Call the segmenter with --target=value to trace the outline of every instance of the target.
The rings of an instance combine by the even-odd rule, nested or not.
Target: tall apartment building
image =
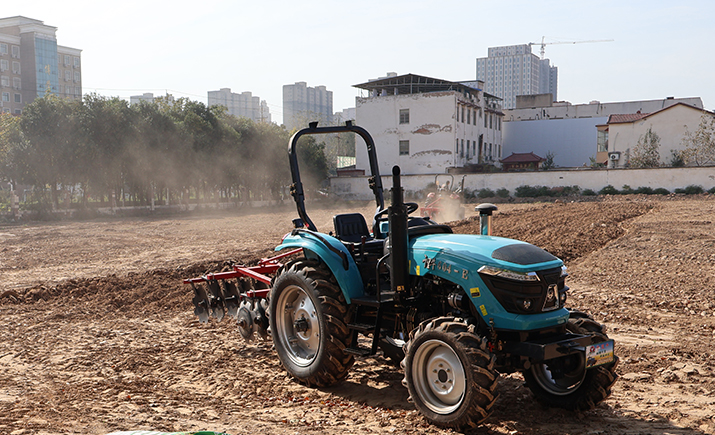
[[[317,121],[322,125],[328,125],[332,124],[333,112],[333,95],[332,91],[328,91],[325,86],[308,87],[306,82],[296,82],[295,84],[283,86],[283,123],[288,130],[299,129],[307,126],[309,122]]]
[[[516,107],[516,96],[521,95],[527,95],[551,93],[553,100],[557,100],[557,86],[558,68],[550,65],[549,59],[541,59],[532,53],[530,44],[523,44],[510,46],[494,47],[488,49],[488,57],[476,59],[476,79],[485,82],[485,91],[502,98],[504,108],[509,109]]]
[[[227,108],[229,114],[239,117],[249,118],[256,122],[271,122],[271,116],[266,101],[256,96],[252,96],[252,93],[247,91],[240,94],[236,93],[232,93],[230,88],[222,88],[217,91],[208,91],[208,106],[213,106],[220,105]]]
[[[0,101],[2,113],[21,114],[24,106],[49,92],[62,97],[72,99],[82,99],[81,50],[58,45],[56,37],[56,27],[45,25],[42,21],[19,16],[0,19],[0,91],[2,95]]]

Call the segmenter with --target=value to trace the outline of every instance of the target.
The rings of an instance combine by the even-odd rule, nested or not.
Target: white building
[[[550,65],[549,59],[541,59],[531,52],[531,45],[527,44],[508,46],[494,47],[488,48],[488,57],[476,59],[476,79],[485,83],[485,91],[502,99],[504,108],[516,108],[516,97],[520,95],[547,94],[552,94],[552,100],[557,100],[557,88],[558,68]]]
[[[677,103],[651,113],[621,114],[609,116],[607,124],[597,126],[600,140],[603,147],[599,152],[599,161],[607,162],[609,168],[619,168],[627,166],[636,146],[649,130],[659,136],[659,147],[658,151],[661,164],[667,165],[672,159],[674,154],[684,150],[685,146],[683,140],[686,134],[695,132],[703,119],[711,120],[715,114],[698,107],[682,103]]]
[[[702,109],[703,104],[700,98],[668,98],[653,100],[603,103],[596,101],[586,104],[573,105],[567,102],[553,102],[548,98],[538,96],[520,96],[517,100],[517,108],[504,111],[503,145],[505,154],[533,152],[540,156],[545,156],[550,152],[554,154],[554,163],[561,167],[575,167],[590,165],[590,158],[596,158],[599,163],[604,163],[606,158],[603,142],[599,146],[596,126],[607,123],[609,115],[620,114],[651,113],[679,103],[683,103]]]
[[[294,85],[283,85],[283,123],[289,131],[302,128],[307,127],[309,122],[318,121],[321,126],[332,125],[333,119],[333,95],[332,91],[328,91],[325,86],[308,87],[306,82],[296,82]]]
[[[256,122],[271,122],[271,115],[267,104],[265,100],[260,100],[260,98],[247,91],[242,93],[232,93],[230,88],[222,88],[217,91],[208,91],[208,106],[223,106],[227,108],[228,113],[237,117],[241,117],[248,118]]]
[[[356,85],[360,89],[367,91],[368,97],[356,97],[356,123],[367,130],[375,141],[381,174],[389,174],[393,165],[400,165],[403,174],[433,174],[444,173],[453,168],[475,169],[478,164],[497,164],[502,155],[501,131],[503,115],[499,99],[481,90],[479,82],[459,83],[411,74],[399,76],[392,74],[387,77]],[[356,168],[370,173],[366,147],[361,139],[356,145]]]

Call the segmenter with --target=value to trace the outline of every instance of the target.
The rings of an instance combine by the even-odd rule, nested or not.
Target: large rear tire
[[[586,370],[585,356],[581,353],[562,357],[558,361],[535,364],[523,373],[527,385],[538,401],[548,406],[580,411],[584,411],[595,408],[598,404],[610,396],[612,387],[618,377],[615,371],[618,360],[617,356],[612,363]],[[568,331],[573,333],[593,336],[599,342],[608,340],[604,327],[587,314],[577,311],[572,311],[566,327]],[[559,372],[559,376],[554,376],[555,369]]]
[[[351,334],[346,325],[347,308],[344,297],[329,269],[317,260],[302,259],[287,264],[274,281],[270,296],[270,323],[273,341],[280,360],[288,373],[302,383],[312,386],[324,387],[336,384],[343,380],[347,375],[354,362],[353,356],[344,352],[351,339]]]
[[[499,375],[494,368],[496,358],[487,350],[487,339],[477,336],[473,326],[469,326],[460,319],[449,317],[441,317],[423,323],[410,334],[410,340],[405,347],[406,356],[403,362],[405,373],[403,384],[408,388],[410,396],[418,410],[432,423],[439,426],[455,428],[475,427],[487,418],[498,396],[495,392]]]

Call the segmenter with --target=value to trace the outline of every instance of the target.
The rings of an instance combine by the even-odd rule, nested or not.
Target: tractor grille
[[[533,314],[550,311],[560,308],[559,296],[565,289],[565,282],[561,275],[561,267],[538,272],[539,282],[523,282],[485,274],[479,274],[489,289],[506,311],[516,314]]]

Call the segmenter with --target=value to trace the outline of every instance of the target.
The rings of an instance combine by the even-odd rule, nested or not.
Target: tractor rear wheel
[[[548,362],[535,364],[523,373],[526,384],[538,401],[548,406],[557,407],[571,410],[584,411],[594,408],[611,394],[611,389],[617,378],[615,371],[618,360],[617,356],[612,363],[586,370],[585,356],[581,353],[563,357],[549,364]],[[577,311],[572,311],[566,327],[568,331],[573,333],[594,336],[597,342],[606,341],[608,338],[604,331],[604,327],[587,314]],[[556,370],[559,376],[553,376]]]
[[[302,383],[312,386],[324,387],[336,384],[345,378],[354,362],[353,356],[342,351],[349,345],[352,336],[346,325],[347,309],[344,297],[335,279],[329,269],[317,260],[301,259],[288,264],[274,280],[270,296],[270,323],[273,342],[281,362],[289,374]]]
[[[498,396],[495,392],[499,375],[494,368],[496,358],[488,351],[486,339],[478,336],[475,332],[473,326],[469,326],[460,319],[441,317],[423,323],[410,334],[410,340],[406,345],[406,356],[402,363],[406,373],[403,383],[408,389],[412,400],[417,408],[430,422],[439,426],[456,428],[475,427],[487,418]]]

